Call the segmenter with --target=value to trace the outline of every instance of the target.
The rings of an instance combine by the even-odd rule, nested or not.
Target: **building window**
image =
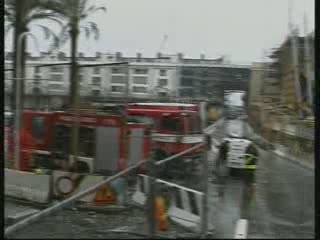
[[[39,87],[35,87],[33,88],[33,92],[35,95],[39,95],[41,92],[41,91]]]
[[[138,84],[147,84],[147,77],[134,77],[133,79],[133,83]]]
[[[93,72],[95,74],[100,74],[100,67],[94,67]]]
[[[63,67],[59,66],[53,66],[55,67],[51,67],[51,72],[60,73],[64,72],[63,71]]]
[[[96,97],[100,96],[101,92],[100,90],[96,89],[95,89],[91,91],[92,95],[92,96],[96,96]]]
[[[181,89],[180,92],[180,96],[183,97],[193,97],[194,94],[193,89]]]
[[[235,77],[236,75],[236,79],[242,79],[242,74],[236,74]]]
[[[160,72],[160,76],[167,76],[167,70],[161,69]]]
[[[61,90],[63,86],[64,85],[58,84],[50,84],[49,87],[50,88],[54,90]]]
[[[126,69],[124,68],[112,68],[112,73],[117,74],[122,73],[126,73]]]
[[[194,75],[194,71],[192,70],[188,70],[184,69],[186,70],[182,70],[182,75],[187,75],[191,76]]]
[[[168,84],[168,79],[159,79],[158,82],[158,86],[162,86],[161,87],[169,85]]]
[[[35,73],[40,73],[40,68],[39,67],[35,67]]]
[[[81,82],[82,82],[83,78],[83,75],[78,75],[78,81]]]
[[[111,81],[111,83],[126,83],[126,79],[127,80],[125,76],[112,76]]]
[[[93,85],[97,85],[100,86],[101,84],[101,78],[99,77],[93,77],[92,79],[92,83]]]
[[[209,75],[208,71],[203,71],[201,74],[202,77],[208,77]]]
[[[112,92],[124,92],[125,88],[124,86],[112,86],[111,89]]]
[[[137,74],[147,74],[148,73],[148,69],[134,69],[134,73]]]
[[[181,86],[193,86],[193,79],[187,78],[182,78],[181,81]]]
[[[51,81],[63,81],[63,75],[61,75],[53,74],[55,75],[51,75]]]
[[[147,88],[146,87],[142,87],[134,86],[132,90],[134,91],[132,92],[141,93],[146,93],[147,92]]]

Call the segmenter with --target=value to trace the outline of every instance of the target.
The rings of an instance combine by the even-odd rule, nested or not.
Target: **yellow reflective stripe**
[[[256,166],[254,165],[246,165],[247,170],[248,169],[255,170],[256,168]]]
[[[247,164],[252,160],[252,156],[250,155],[245,155],[245,164]]]

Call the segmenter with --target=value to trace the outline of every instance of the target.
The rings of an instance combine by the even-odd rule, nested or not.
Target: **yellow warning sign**
[[[115,204],[117,201],[116,195],[115,194],[111,187],[108,185],[103,187],[96,193],[95,197],[94,202],[100,204]]]

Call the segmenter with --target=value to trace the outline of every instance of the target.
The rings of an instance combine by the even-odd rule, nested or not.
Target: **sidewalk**
[[[296,163],[303,167],[308,169],[310,170],[314,170],[314,164],[310,163],[305,160],[296,157],[283,152],[283,151],[276,149],[278,150],[271,151],[275,154],[281,157]]]
[[[277,148],[277,146],[276,144],[272,144],[275,148],[277,150],[273,150],[272,153],[286,159],[296,163],[305,168],[314,171],[314,160],[311,162],[307,160],[309,159],[304,159],[300,157],[299,158],[288,153],[286,152],[288,151],[283,151],[286,149],[279,149],[280,147]],[[267,142],[267,141],[257,134],[254,131],[250,125],[248,125],[248,131],[251,137],[260,138]]]

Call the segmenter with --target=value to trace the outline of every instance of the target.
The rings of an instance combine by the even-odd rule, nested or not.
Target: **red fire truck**
[[[5,167],[9,167],[11,163],[10,160],[11,157],[9,153],[12,152],[13,152],[13,141],[12,143],[13,137],[12,138],[13,130],[13,114],[10,112],[5,112],[4,117],[4,159]]]
[[[200,116],[197,104],[168,103],[133,103],[128,105],[128,113],[130,120],[139,123],[146,123],[152,125],[152,135],[154,155],[156,160],[160,160],[183,151],[204,141],[201,131]],[[184,175],[186,171],[191,171],[198,165],[198,161],[191,161],[191,158],[200,158],[200,149],[181,157],[181,161],[172,161],[165,165],[162,174],[163,174],[169,177],[173,175],[176,176],[181,174]]]
[[[32,157],[25,152],[30,152],[23,138],[21,140],[21,147],[20,170],[25,171],[30,171],[34,168],[40,167],[48,169],[55,169],[72,170],[72,168],[79,169],[84,172],[108,174],[112,174],[142,160],[146,159],[150,151],[150,126],[142,123],[131,123],[126,121],[122,113],[115,113],[96,111],[81,111],[77,122],[79,125],[79,153],[76,167],[75,162],[70,150],[71,136],[72,125],[76,124],[76,119],[73,113],[60,111],[54,112],[23,111],[23,124],[22,129],[27,135],[32,136],[33,144]]]

